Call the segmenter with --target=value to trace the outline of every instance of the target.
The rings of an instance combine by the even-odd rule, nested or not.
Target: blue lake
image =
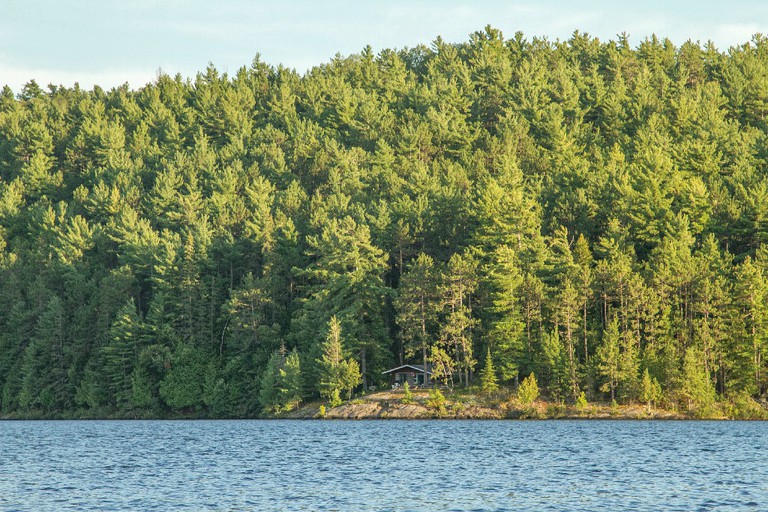
[[[566,421],[42,421],[34,422],[0,422],[0,511],[216,510],[229,511],[316,510],[364,511],[523,510],[768,510],[768,423],[744,422]]]

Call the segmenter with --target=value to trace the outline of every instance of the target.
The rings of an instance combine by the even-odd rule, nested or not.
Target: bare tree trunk
[[[569,311],[569,318],[567,318],[566,337],[568,346],[569,368],[570,385],[573,398],[575,399],[577,395],[577,384],[575,360],[575,349],[573,341],[570,313]]]

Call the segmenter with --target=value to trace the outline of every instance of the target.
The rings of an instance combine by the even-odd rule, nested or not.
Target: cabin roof
[[[432,372],[428,370],[425,372],[423,365],[415,365],[407,364],[382,372],[382,374],[388,374],[398,372],[402,372],[411,371],[421,373],[425,373],[431,376]]]

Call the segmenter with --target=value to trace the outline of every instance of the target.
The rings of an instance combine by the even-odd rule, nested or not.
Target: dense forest
[[[503,385],[514,386],[531,373],[551,400],[570,402],[578,397],[622,403],[654,400],[692,411],[761,397],[768,388],[768,41],[761,35],[727,51],[689,41],[679,47],[653,35],[632,48],[624,35],[605,43],[578,31],[567,41],[505,36],[489,26],[458,45],[438,39],[428,46],[340,56],[303,74],[256,60],[229,77],[211,66],[193,79],[163,75],[140,89],[85,90],[29,83],[16,95],[6,86],[0,95],[0,407],[3,415],[174,416],[247,417],[286,409],[314,396],[335,400],[387,382],[381,372],[403,362],[431,365],[439,385],[475,386],[484,367]]]

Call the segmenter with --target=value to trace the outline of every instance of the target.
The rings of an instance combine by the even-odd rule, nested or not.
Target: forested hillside
[[[652,36],[633,49],[624,37],[606,43],[580,33],[561,43],[484,29],[459,45],[436,40],[430,46],[338,57],[303,74],[256,60],[229,77],[210,67],[192,79],[163,75],[141,89],[86,90],[28,84],[17,97],[6,86],[0,99],[0,410],[7,415],[172,415],[247,416],[287,408],[318,394],[332,399],[386,381],[380,372],[400,362],[433,363],[436,379],[457,386],[472,384],[489,355],[499,381],[511,385],[533,372],[546,395],[569,402],[584,392],[589,400],[660,401],[702,411],[719,399],[736,401],[759,396],[768,388],[768,101],[768,40],[761,36],[728,51],[689,42],[679,47]]]

